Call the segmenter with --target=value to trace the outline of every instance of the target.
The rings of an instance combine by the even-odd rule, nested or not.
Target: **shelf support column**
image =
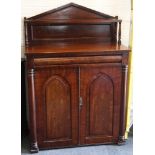
[[[121,22],[123,21],[119,21],[119,25],[118,36],[118,44],[121,44]]]

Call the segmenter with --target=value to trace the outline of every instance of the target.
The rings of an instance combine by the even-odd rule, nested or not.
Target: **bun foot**
[[[31,143],[30,150],[31,153],[38,153],[39,151],[39,149],[37,143]]]
[[[127,142],[126,141],[124,136],[120,136],[117,143],[119,145],[123,145]]]

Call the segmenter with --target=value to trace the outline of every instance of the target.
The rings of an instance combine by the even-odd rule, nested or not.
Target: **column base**
[[[31,143],[30,150],[31,153],[38,153],[39,151],[39,149],[36,141],[35,143]]]
[[[117,144],[120,145],[124,145],[126,142],[125,136],[119,136],[119,138]]]

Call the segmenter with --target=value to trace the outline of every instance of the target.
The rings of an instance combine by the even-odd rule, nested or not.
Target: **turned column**
[[[40,151],[38,149],[37,140],[36,125],[36,113],[35,100],[35,96],[34,81],[34,69],[28,69],[27,76],[27,81],[28,93],[28,97],[29,113],[29,127],[30,131],[29,129],[30,139],[30,151],[33,153]]]
[[[120,124],[119,137],[118,144],[124,144],[125,142],[125,135],[126,119],[126,102],[127,86],[127,77],[128,69],[128,65],[124,64],[122,66],[122,99],[121,103],[120,116]]]

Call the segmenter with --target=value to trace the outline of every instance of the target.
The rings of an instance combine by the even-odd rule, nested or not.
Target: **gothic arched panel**
[[[89,85],[89,91],[88,106],[86,106],[90,109],[88,109],[89,113],[88,119],[89,119],[88,123],[89,127],[89,136],[98,136],[107,135],[111,136],[112,135],[113,125],[113,107],[114,93],[113,82],[111,78],[108,75],[101,73],[94,78]]]
[[[71,97],[70,86],[68,82],[63,78],[58,76],[53,76],[45,83],[44,87],[45,99],[44,99],[46,111],[46,139],[52,140],[61,139],[67,139],[71,138],[71,103],[70,99]]]

